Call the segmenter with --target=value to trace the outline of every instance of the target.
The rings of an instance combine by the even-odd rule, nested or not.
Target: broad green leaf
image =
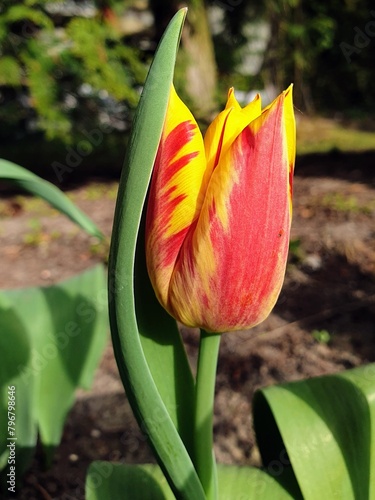
[[[341,373],[267,388],[257,392],[254,399],[254,423],[261,454],[265,465],[281,464],[279,480],[290,486],[297,483],[304,499],[313,500],[318,498],[341,499],[375,499],[375,430],[375,364]],[[290,473],[289,460],[295,476],[287,478],[284,473]]]
[[[166,479],[161,470],[158,466],[149,464],[135,465],[127,465],[96,461],[91,464],[88,470],[86,482],[85,500],[175,500],[175,497],[170,488]]]
[[[242,467],[218,465],[219,500],[292,500],[294,497],[281,486],[275,477],[260,469],[253,467]]]
[[[32,343],[26,328],[5,293],[0,293],[0,351],[1,355],[0,370],[0,414],[3,418],[0,418],[0,471],[6,467],[9,453],[7,446],[9,444],[8,421],[6,417],[8,408],[8,387],[16,386],[16,409],[15,413],[16,419],[16,435],[19,445],[17,449],[17,474],[21,476],[30,460],[37,441],[37,429],[31,402],[31,394],[33,390],[33,380],[26,389],[18,384],[19,372],[25,369],[30,361],[32,349]]]
[[[5,294],[0,294],[0,347],[1,358],[0,369],[0,384],[4,385],[17,375],[20,367],[26,366],[30,356],[30,341],[26,331],[16,312],[12,306],[12,303]],[[1,439],[2,434],[0,434]]]
[[[91,463],[86,480],[86,500],[176,500],[159,466],[149,464],[141,465],[115,464],[108,462],[96,462]],[[291,500],[294,498],[284,490],[273,477],[262,470],[250,467],[241,467],[218,465],[219,500]]]
[[[54,185],[42,179],[28,170],[14,163],[4,159],[0,159],[0,179],[5,179],[14,183],[33,194],[42,198],[48,202],[54,207],[66,215],[88,233],[99,238],[103,238],[103,235],[91,219],[87,216],[77,207]]]
[[[78,387],[88,388],[108,337],[107,288],[105,273],[103,265],[98,265],[88,271],[55,285],[41,288],[37,287],[4,291],[0,291],[0,343],[2,362],[0,395],[1,393],[1,415],[5,410],[7,386],[14,385],[16,390],[17,471],[19,475],[25,470],[34,451],[38,431],[49,460],[53,449],[59,444],[66,415],[74,401],[75,392]],[[0,443],[0,455],[6,451],[3,439]],[[0,435],[7,437],[7,432]]]
[[[363,464],[365,470],[359,470],[358,466],[354,469],[361,474],[354,479],[358,482],[365,481],[368,477],[368,487],[367,498],[371,499],[375,499],[375,363],[352,370],[344,371],[337,376],[343,379],[347,380],[355,387],[355,391],[357,396],[358,406],[355,410],[356,418],[355,424],[361,426],[358,433],[363,445],[363,452],[366,457]],[[357,462],[358,458],[358,444],[351,443],[350,458],[350,462]],[[360,420],[362,415],[364,416],[362,423]],[[357,415],[360,407],[362,411]],[[362,490],[366,492],[364,484]]]
[[[186,436],[186,416],[192,415],[186,404],[193,396],[193,383],[177,331],[172,323],[159,308],[150,293],[148,281],[138,274],[136,284],[134,280],[135,263],[138,233],[149,182],[163,126],[181,31],[186,11],[181,9],[174,17],[168,27],[158,48],[147,78],[137,111],[121,178],[116,208],[109,264],[109,301],[111,328],[115,354],[121,377],[134,412],[143,431],[147,434],[161,466],[180,498],[200,500],[204,498],[203,490],[187,450],[176,427],[181,428],[181,434]],[[139,251],[137,263],[142,270],[145,266],[144,258]],[[186,385],[186,395],[182,394]]]

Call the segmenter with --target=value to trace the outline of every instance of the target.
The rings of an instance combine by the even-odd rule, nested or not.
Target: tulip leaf
[[[318,498],[343,499],[375,499],[375,365],[369,365],[341,373],[267,388],[257,392],[254,398],[254,423],[258,442],[263,461],[266,466],[278,466],[278,479],[281,483],[298,484],[301,493],[300,497],[309,500]],[[289,462],[295,477],[291,479]]]
[[[219,500],[239,499],[244,500],[296,500],[300,499],[315,500],[319,498],[354,500],[375,498],[375,436],[375,363],[337,374],[265,388],[257,391],[254,397],[254,422],[259,446],[263,461],[264,469],[218,465]],[[90,467],[86,484],[86,496],[88,500],[120,499],[139,500],[143,499],[170,500],[174,497],[157,465],[122,465],[96,461]]]
[[[116,464],[100,461],[91,463],[86,480],[86,500],[175,500],[175,497],[159,467],[155,465],[148,464],[140,465]],[[241,467],[218,465],[219,500],[292,500],[293,498],[272,476],[259,469],[251,467]]]
[[[8,298],[7,293],[3,291],[0,295],[0,350],[1,354],[0,373],[0,415],[7,415],[8,388],[14,386],[16,390],[16,405],[17,456],[17,474],[20,476],[30,462],[37,440],[37,429],[31,395],[34,391],[34,380],[30,380],[28,387],[18,383],[19,379],[19,373],[24,370],[31,363],[32,341],[26,326],[22,322],[14,306],[13,301]],[[4,469],[7,465],[9,451],[7,447],[9,435],[7,425],[9,420],[1,417],[0,422],[0,471]]]
[[[158,460],[172,487],[180,498],[204,500],[202,487],[188,452],[190,445],[187,437],[192,415],[194,390],[193,381],[180,338],[174,323],[159,306],[150,290],[150,285],[145,274],[145,265],[142,242],[137,243],[145,200],[165,117],[173,75],[175,61],[186,10],[178,11],[170,23],[159,45],[147,78],[137,111],[121,177],[116,207],[109,263],[109,305],[112,336],[115,354],[120,374],[130,402],[139,424],[148,437]],[[137,271],[135,279],[135,264]]]
[[[118,464],[96,461],[91,464],[86,477],[85,496],[86,500],[175,500],[175,497],[164,475],[158,466],[149,464],[136,465]]]
[[[62,282],[51,286],[0,291],[0,348],[2,360],[0,370],[0,412],[5,415],[8,386],[15,386],[17,457],[17,475],[19,479],[29,464],[35,449],[38,434],[46,452],[47,461],[50,461],[54,449],[60,441],[66,416],[74,401],[76,388],[89,388],[97,365],[108,337],[107,285],[104,268],[102,264]],[[1,419],[0,425],[0,462],[5,465],[3,459],[7,452],[6,446],[8,434],[5,419]]]
[[[255,467],[231,466],[218,465],[218,476],[219,500],[231,500],[235,499],[242,500],[291,500],[296,498],[280,485],[276,478],[264,471]]]
[[[70,199],[54,185],[42,179],[28,170],[14,163],[4,159],[0,159],[0,179],[5,179],[13,183],[35,195],[40,197],[51,204],[55,208],[66,215],[88,233],[99,238],[103,238],[102,234],[93,221],[69,200]]]

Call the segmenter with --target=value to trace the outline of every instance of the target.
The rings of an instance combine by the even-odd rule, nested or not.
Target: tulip
[[[292,180],[295,157],[295,126],[291,86],[262,111],[260,95],[244,108],[237,103],[233,90],[229,91],[226,107],[213,121],[203,138],[195,119],[172,86],[166,116],[152,175],[146,217],[146,259],[150,279],[159,301],[170,314],[184,325],[201,328],[208,332],[222,332],[253,327],[269,315],[279,295],[285,274],[292,212]]]

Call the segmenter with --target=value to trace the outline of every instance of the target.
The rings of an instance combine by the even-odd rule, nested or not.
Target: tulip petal
[[[293,86],[291,85],[284,93],[285,98],[284,105],[284,123],[288,148],[289,177],[290,197],[290,210],[292,213],[292,204],[293,182],[294,167],[296,152],[296,128],[292,96],[292,92]]]
[[[206,162],[202,135],[194,118],[184,103],[180,100],[172,86],[164,127],[155,163],[150,189],[146,222],[146,245],[147,265],[152,283],[162,304],[166,304],[170,278],[182,243],[193,222],[197,219],[204,199],[207,182],[202,182],[206,169]]]
[[[289,85],[291,86],[285,91],[284,95],[285,99],[284,104],[284,122],[286,130],[288,149],[288,158],[290,169],[293,173],[294,169],[294,165],[296,153],[296,129],[292,96],[293,85]]]
[[[294,112],[293,101],[293,83],[281,94],[284,96],[284,104],[283,108],[284,116],[283,120],[287,136],[288,152],[288,158],[291,172],[293,173],[294,169],[294,165],[296,153],[296,129]],[[265,108],[262,113],[268,112],[269,109],[274,106],[280,97],[279,96],[270,104]]]
[[[251,327],[262,321],[268,315],[275,303],[283,281],[287,257],[291,216],[289,200],[289,152],[294,146],[287,143],[291,140],[291,130],[287,132],[284,125],[285,103],[288,99],[288,94],[284,93],[267,109],[244,129],[228,149],[222,153],[219,163],[212,174],[201,213],[193,230],[186,235],[172,277],[169,290],[169,311],[184,324],[203,328],[209,331],[220,332]]]
[[[261,114],[261,100],[259,94],[246,107],[242,109],[235,97],[233,87],[228,91],[228,97],[225,109],[217,116],[208,128],[205,135],[204,140],[207,162],[207,175],[210,175],[219,162],[221,156],[231,145],[235,139],[245,127]]]

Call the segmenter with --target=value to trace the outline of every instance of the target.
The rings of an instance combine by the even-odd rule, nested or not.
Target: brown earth
[[[353,155],[310,156],[300,159],[297,164],[294,192],[294,216],[292,230],[292,247],[284,287],[274,311],[266,321],[251,331],[223,335],[218,369],[215,417],[215,450],[219,463],[260,464],[252,427],[251,400],[254,389],[272,384],[330,373],[375,361],[375,223],[375,153]],[[136,425],[122,388],[110,344],[108,344],[91,391],[78,393],[76,403],[67,420],[61,445],[56,453],[52,468],[44,470],[40,448],[25,479],[19,499],[83,499],[85,474],[89,463],[96,459],[139,463],[153,460],[144,438]],[[0,287],[6,288],[53,283],[88,267],[107,255],[107,246],[98,244],[67,220],[45,206],[9,195],[0,204],[0,247],[2,251],[2,265],[0,271]],[[114,183],[93,183],[72,189],[68,192],[81,208],[93,218],[106,234],[110,236],[116,187]],[[197,332],[187,331],[184,335],[188,352],[194,365],[197,351]]]

